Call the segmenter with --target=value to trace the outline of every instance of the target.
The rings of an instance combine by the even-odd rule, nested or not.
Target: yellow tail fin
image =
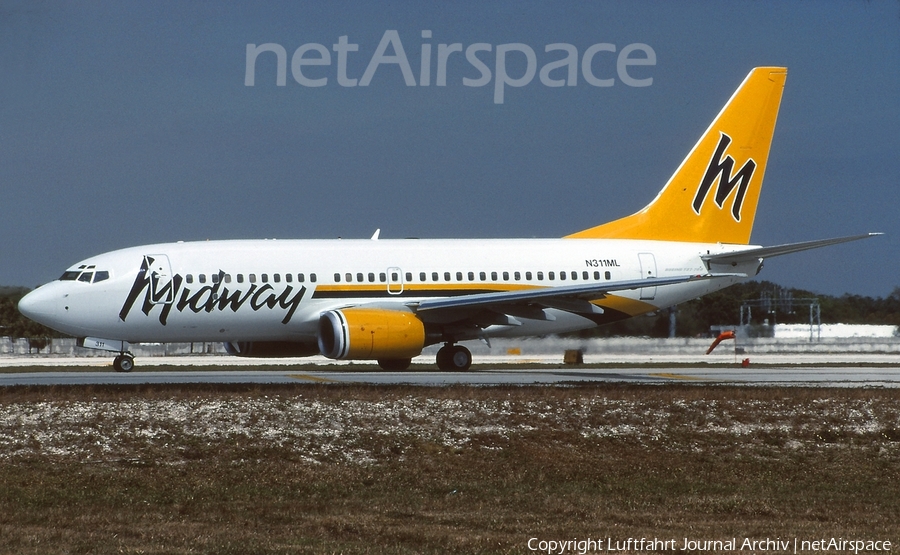
[[[642,210],[632,215],[567,236],[571,238],[613,238],[748,244],[752,228],[787,71],[787,68],[763,67],[752,70],[655,199]]]

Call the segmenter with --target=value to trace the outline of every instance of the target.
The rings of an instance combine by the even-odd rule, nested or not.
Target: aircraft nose
[[[18,303],[18,309],[23,315],[32,320],[45,325],[51,326],[59,317],[58,310],[60,305],[61,297],[58,292],[54,292],[52,287],[46,286],[42,286],[24,296]]]

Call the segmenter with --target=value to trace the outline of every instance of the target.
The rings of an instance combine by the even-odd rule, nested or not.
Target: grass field
[[[383,387],[298,385],[294,386],[163,386],[0,388],[0,553],[533,553],[540,541],[610,538],[624,549],[627,538],[675,539],[678,553],[684,538],[723,541],[851,539],[900,541],[900,390],[598,385],[567,387]]]

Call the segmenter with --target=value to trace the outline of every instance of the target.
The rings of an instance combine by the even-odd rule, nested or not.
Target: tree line
[[[863,324],[900,326],[900,287],[895,288],[886,298],[846,294],[838,296],[816,294],[807,290],[795,288],[785,288],[768,281],[747,281],[675,306],[675,337],[709,336],[710,326],[725,325],[737,325],[741,323],[741,306],[748,307],[749,325],[776,324],[806,324],[810,322],[810,301],[818,301],[820,318],[822,324]],[[579,333],[584,337],[639,336],[668,337],[670,333],[671,317],[668,309],[647,316],[635,318]]]
[[[751,324],[760,325],[766,320],[770,323],[809,323],[809,299],[816,299],[820,308],[821,323],[867,324],[900,325],[900,286],[885,298],[846,294],[840,296],[818,295],[806,290],[781,287],[769,281],[748,281],[679,305],[675,307],[675,335],[679,337],[707,336],[712,325],[736,325],[740,323],[742,305],[750,307]],[[29,339],[34,344],[65,335],[29,320],[20,314],[17,308],[18,301],[31,290],[24,287],[0,287],[0,336]],[[671,317],[667,309],[651,315],[632,319],[582,332],[581,336],[636,336],[669,337]]]

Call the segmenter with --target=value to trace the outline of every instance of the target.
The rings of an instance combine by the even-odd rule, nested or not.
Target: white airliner
[[[99,255],[72,266],[58,279],[23,297],[18,308],[26,316],[56,330],[78,337],[82,346],[115,352],[114,369],[129,372],[135,363],[128,344],[144,342],[224,342],[233,355],[255,357],[323,355],[336,359],[376,360],[383,369],[404,370],[426,345],[444,343],[436,358],[441,370],[467,370],[472,362],[471,351],[456,343],[471,340],[561,333],[589,328],[652,312],[716,291],[759,273],[765,258],[873,236],[869,234],[768,247],[748,245],[787,69],[764,67],[752,70],[655,199],[641,212],[558,239],[423,240],[378,240],[378,232],[369,240],[267,240],[183,242],[135,247]]]

